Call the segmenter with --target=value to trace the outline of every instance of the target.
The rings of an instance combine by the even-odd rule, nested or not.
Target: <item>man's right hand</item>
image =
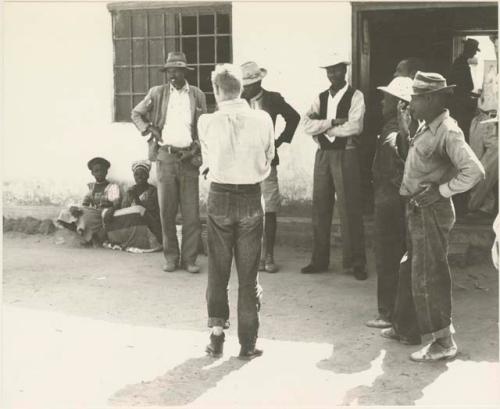
[[[149,129],[151,133],[151,138],[155,138],[153,139],[157,142],[163,141],[162,140],[161,130],[155,126],[151,125],[150,124]]]

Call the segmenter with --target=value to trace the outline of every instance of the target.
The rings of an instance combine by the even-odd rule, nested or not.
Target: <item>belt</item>
[[[169,154],[177,154],[182,152],[186,152],[191,150],[191,147],[182,147],[184,148],[177,147],[170,145],[165,145],[161,146],[161,148],[166,150]]]

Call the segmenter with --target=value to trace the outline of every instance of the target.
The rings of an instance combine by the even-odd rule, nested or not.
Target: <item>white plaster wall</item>
[[[4,3],[4,111],[2,163],[3,182],[20,181],[18,195],[27,195],[26,190],[37,189],[55,197],[62,197],[85,191],[85,184],[90,178],[86,165],[88,158],[98,155],[109,158],[112,162],[110,177],[121,180],[131,181],[130,163],[146,156],[146,146],[133,125],[112,122],[113,85],[112,62],[111,17],[104,2],[42,3]],[[240,63],[252,59],[266,67],[269,73],[263,84],[266,88],[280,92],[300,113],[304,112],[317,93],[328,86],[324,72],[316,66],[321,55],[335,48],[349,52],[351,47],[351,10],[349,2],[321,3],[237,3],[233,4],[233,45],[234,63]],[[311,195],[314,143],[299,129],[292,144],[279,150],[282,161],[280,173],[283,194],[293,199],[307,198]],[[206,182],[202,182],[202,195],[206,189]]]
[[[318,68],[318,60],[326,53],[336,50],[350,54],[351,46],[351,7],[349,2],[290,2],[242,3],[234,2],[233,7],[233,59],[236,64],[252,59],[268,70],[268,74],[262,83],[265,88],[282,93],[286,100],[301,114],[305,112],[318,93],[330,86],[323,69]],[[312,180],[314,156],[316,146],[311,137],[305,134],[300,125],[291,144],[280,147],[280,185],[282,192],[287,198],[298,199],[310,198],[312,193]],[[281,132],[279,126],[276,133]]]

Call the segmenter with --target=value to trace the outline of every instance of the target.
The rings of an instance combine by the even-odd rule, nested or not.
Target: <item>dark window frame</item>
[[[130,122],[129,110],[139,102],[151,87],[165,82],[165,76],[158,71],[163,65],[168,52],[177,50],[185,52],[188,57],[188,66],[195,68],[194,74],[191,70],[187,76],[189,83],[201,88],[206,93],[210,112],[215,109],[215,103],[209,80],[209,73],[217,63],[232,62],[233,57],[232,36],[232,10],[231,3],[185,2],[181,3],[171,2],[126,2],[108,4],[112,19],[113,65],[113,122]],[[189,32],[183,29],[183,22],[193,17],[195,24],[191,26]],[[157,48],[162,61],[153,57],[150,48]],[[200,54],[200,45],[203,41],[207,45]],[[204,19],[205,29],[201,34],[200,26]]]

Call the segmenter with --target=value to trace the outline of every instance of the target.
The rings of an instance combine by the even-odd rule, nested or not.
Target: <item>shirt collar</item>
[[[220,111],[230,111],[237,110],[243,108],[249,108],[248,104],[245,99],[240,98],[229,100],[218,102],[218,107]]]
[[[180,93],[185,92],[189,92],[190,86],[189,88],[189,84],[186,79],[184,86],[179,90],[177,90],[171,83],[170,86],[170,92],[176,92]]]
[[[339,95],[342,95],[346,91],[349,84],[348,84],[346,80],[346,84],[340,89],[339,89],[335,95],[335,96]],[[332,87],[330,87],[329,90],[330,97],[332,97],[333,99],[334,96],[332,96]]]
[[[448,118],[449,118],[449,112],[446,108],[444,111],[428,124],[426,124],[428,129],[430,129],[433,134],[436,134],[437,131],[442,122]]]
[[[251,98],[250,97],[250,101],[256,101],[262,98],[263,94],[263,90],[261,90],[258,94]]]

